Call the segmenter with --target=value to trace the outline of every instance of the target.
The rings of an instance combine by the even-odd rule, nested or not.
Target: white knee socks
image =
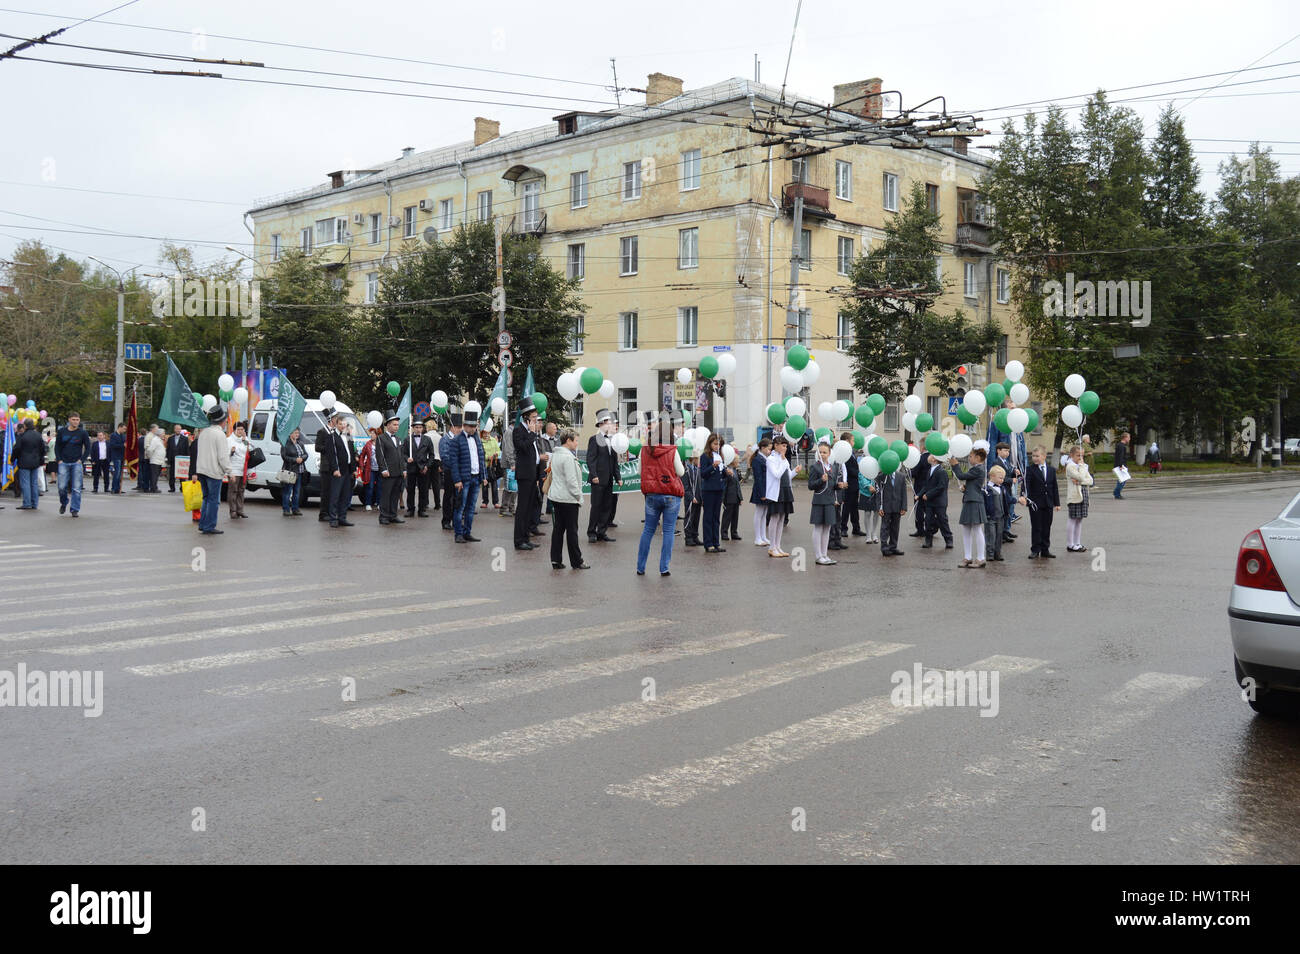
[[[763,504],[756,504],[753,522],[755,541],[757,543],[767,543],[766,527],[767,519],[767,505]]]

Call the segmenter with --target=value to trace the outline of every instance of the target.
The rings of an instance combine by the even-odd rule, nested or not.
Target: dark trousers
[[[939,503],[924,502],[925,518],[925,539],[927,543],[931,542],[935,535],[940,533],[946,544],[951,544],[953,540],[953,534],[950,528],[946,505]]]
[[[499,506],[499,490],[498,485],[501,479],[491,477],[491,471],[489,468],[489,477],[483,486],[486,488],[483,493],[483,502],[486,507],[488,496],[488,492],[490,491],[492,506]]]
[[[563,549],[566,539],[570,566],[576,567],[582,564],[583,558],[578,535],[579,504],[554,502],[553,528],[551,543],[551,563],[562,564]]]
[[[109,460],[95,459],[92,464],[92,478],[94,491],[98,493],[101,476],[103,480],[105,491],[110,490],[109,465]]]
[[[886,511],[881,518],[881,530],[880,537],[882,553],[898,550],[898,540],[902,515],[895,511],[894,512]]]
[[[449,529],[452,525],[457,499],[457,493],[449,471],[445,467],[441,469],[440,477],[442,485],[442,526]]]
[[[320,487],[320,502],[318,516],[319,521],[329,521],[336,518],[331,518],[331,512],[333,505],[333,480],[332,472],[322,469],[319,479]]]
[[[518,500],[514,523],[514,546],[519,546],[530,541],[530,531],[536,524],[535,514],[540,504],[538,497],[538,485],[534,479],[519,480]]]
[[[699,543],[701,508],[701,502],[693,499],[689,503],[686,516],[686,525],[684,529],[685,540],[689,543]]]
[[[1050,533],[1053,520],[1053,511],[1051,506],[1041,504],[1030,508],[1031,535],[1031,552],[1041,554],[1050,552]]]
[[[331,477],[330,485],[329,516],[330,523],[346,521],[348,510],[353,493],[353,481],[350,473],[344,473],[338,478]]]
[[[174,492],[176,488],[175,463],[175,457],[169,457],[167,460],[167,466],[169,485],[169,490]]]
[[[739,539],[738,530],[738,521],[739,503],[726,503],[723,507],[721,522],[722,527],[722,531],[724,538]]]
[[[588,539],[605,536],[611,518],[613,487],[602,482],[591,484],[590,509],[587,531]]]
[[[400,496],[404,480],[401,474],[382,478],[379,517],[384,520],[391,520],[398,516],[397,511],[400,504]]]
[[[850,487],[845,492],[845,498],[840,507],[840,527],[841,533],[847,533],[851,521],[854,532],[860,532],[859,512],[858,508],[859,500],[859,492],[854,488]]]
[[[542,485],[543,479],[539,478],[535,483],[536,491],[532,508],[531,523],[532,529],[536,529],[540,526],[540,522],[542,518],[542,502],[544,495],[542,491]],[[546,513],[553,513],[553,506],[548,498],[546,498]]]
[[[407,496],[407,510],[408,516],[416,511],[417,492],[418,490],[418,512],[423,513],[427,512],[429,505],[430,475],[426,473],[420,473],[419,468],[408,469],[406,476]]]
[[[926,512],[927,508],[924,501],[919,500],[919,491],[913,507],[914,515],[915,532],[919,535],[924,535],[926,531]]]
[[[720,519],[723,491],[709,491],[702,491],[703,542],[706,547],[718,547],[720,543],[719,533],[720,529]]]
[[[612,494],[609,524],[610,526],[614,525],[618,507],[618,503],[620,495],[617,491]]]
[[[442,482],[442,471],[440,463],[436,462],[431,466],[429,474],[430,488],[433,504],[433,509],[437,510],[441,508]]]

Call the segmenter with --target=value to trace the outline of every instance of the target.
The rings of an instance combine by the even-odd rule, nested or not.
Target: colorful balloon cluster
[[[0,393],[0,427],[6,426],[10,420],[16,422],[25,420],[30,421],[46,420],[49,413],[45,410],[38,410],[34,400],[28,400],[24,407],[16,408],[18,401],[16,395]]]

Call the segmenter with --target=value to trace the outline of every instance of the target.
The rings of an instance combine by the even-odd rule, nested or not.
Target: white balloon
[[[1010,411],[1007,416],[1007,420],[1008,426],[1013,433],[1022,433],[1027,429],[1029,421],[1028,414],[1026,410],[1022,408],[1015,408]]]
[[[867,455],[861,459],[859,466],[861,473],[874,480],[879,474],[879,464],[876,458]]]
[[[844,400],[836,400],[833,405],[835,410],[835,420],[836,422],[843,421],[850,416],[851,410],[849,403]]]
[[[820,367],[815,361],[810,359],[808,363],[803,370],[799,373],[805,386],[810,386],[818,380],[820,376]]]
[[[608,399],[614,397],[616,390],[615,384],[607,378],[602,383],[598,391],[599,395],[603,398]]]
[[[366,421],[369,428],[378,428],[382,426],[383,422],[383,415],[377,410],[373,410],[367,413]]]
[[[817,414],[820,419],[827,422],[831,422],[836,421],[834,407],[832,402],[822,402],[818,405]]]
[[[958,433],[953,435],[949,440],[949,453],[952,457],[961,458],[968,456],[973,446],[971,438],[967,435],[962,433]]]
[[[835,441],[832,447],[831,456],[832,461],[839,463],[847,462],[854,452],[851,444],[843,440]]]
[[[727,377],[734,373],[737,366],[737,362],[735,356],[730,352],[723,352],[717,356],[719,367],[718,377]]]
[[[507,409],[507,403],[505,398],[499,396],[492,399],[491,404],[492,413],[497,416],[503,415]]]
[[[807,407],[805,401],[796,395],[787,399],[785,403],[785,407],[788,416],[802,416],[806,413]]]
[[[923,403],[920,397],[914,394],[911,394],[906,396],[903,402],[903,408],[905,412],[909,412],[913,414],[919,414],[922,409]]]
[[[781,369],[780,378],[784,390],[789,392],[796,393],[802,390],[805,384],[804,378],[800,371],[789,366],[786,366]]]
[[[336,395],[331,390],[326,390],[321,392],[319,399],[324,409],[328,409],[334,407],[336,402]]]
[[[228,373],[219,376],[218,381],[219,389],[223,391],[230,391],[234,386],[234,378]]]
[[[921,451],[914,445],[908,445],[909,449],[906,458],[904,462],[904,466],[910,469],[915,467],[919,462]]]
[[[1071,374],[1065,379],[1064,388],[1069,395],[1074,398],[1079,398],[1086,389],[1086,382],[1082,375],[1076,374]]]
[[[729,466],[734,462],[737,453],[735,448],[730,443],[722,446],[722,454],[724,465]]]
[[[616,453],[621,454],[626,453],[630,443],[627,435],[619,432],[611,437],[610,442]]]
[[[692,379],[692,372],[687,368],[680,368],[677,372],[677,381],[682,384],[688,384]]]
[[[435,390],[431,396],[431,404],[433,408],[445,408],[448,404],[448,396],[444,390]]]
[[[902,426],[905,431],[914,431],[916,423],[917,413],[908,410],[902,417]]]
[[[1018,405],[1023,405],[1027,403],[1029,399],[1030,393],[1028,388],[1025,384],[1017,382],[1010,388],[1009,397]]]
[[[983,413],[987,407],[987,400],[982,392],[977,390],[969,390],[963,400],[963,405],[968,412],[977,416]]]
[[[494,419],[491,417],[487,417],[480,426],[480,432],[486,433],[491,431],[494,425]]]
[[[463,411],[468,414],[481,414],[482,410],[481,404],[477,401],[471,400],[465,404]]]
[[[243,404],[248,400],[249,394],[248,390],[242,386],[234,390],[233,398],[236,403]]]
[[[201,406],[204,412],[209,412],[214,409],[218,402],[216,396],[209,394],[207,394],[203,397]]]
[[[1061,414],[1062,423],[1068,427],[1077,428],[1082,424],[1084,414],[1077,405],[1068,405],[1062,409]]]
[[[1024,363],[1018,360],[1010,360],[1005,367],[1005,374],[1007,379],[1018,383],[1022,378],[1025,371]]]
[[[563,399],[571,401],[575,399],[581,392],[581,385],[575,372],[566,372],[557,378],[557,390]]]

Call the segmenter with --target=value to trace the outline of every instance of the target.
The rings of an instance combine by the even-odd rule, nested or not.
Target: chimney
[[[679,78],[660,73],[653,73],[647,77],[646,106],[654,106],[681,95],[683,91],[683,80]]]
[[[500,136],[500,122],[480,117],[475,117],[474,142],[476,147]]]
[[[834,86],[833,105],[840,110],[857,114],[869,120],[877,121],[882,118],[881,78],[877,77]]]
[[[414,147],[409,146],[402,149],[402,154],[401,158],[409,158],[415,151]]]

